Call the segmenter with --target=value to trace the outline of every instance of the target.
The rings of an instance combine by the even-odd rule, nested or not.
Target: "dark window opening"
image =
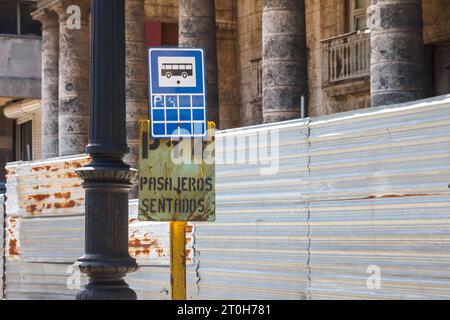
[[[450,93],[450,43],[446,44],[442,44],[435,47],[434,52],[434,61],[435,91],[436,95],[442,95]]]
[[[31,13],[36,10],[36,3],[31,1],[7,0],[0,0],[0,34],[25,35],[30,35],[41,36],[41,24],[37,21],[32,19]]]
[[[19,125],[20,143],[19,147],[20,151],[20,160],[25,161],[31,161],[32,159],[32,121],[29,121]]]
[[[162,23],[162,45],[175,46],[179,45],[178,44],[178,24],[176,23]]]
[[[151,47],[156,46],[178,46],[178,23],[166,23],[155,21],[146,21],[146,28],[147,46]]]
[[[32,19],[31,13],[36,10],[35,8],[35,4],[33,3],[25,2],[21,2],[20,5],[20,17],[21,25],[20,23],[21,30],[20,34],[23,35],[36,35],[41,36],[41,24],[37,21]]]
[[[7,34],[18,34],[17,3],[8,1],[0,1],[0,33]]]

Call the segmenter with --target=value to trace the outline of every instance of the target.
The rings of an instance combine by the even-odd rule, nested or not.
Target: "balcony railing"
[[[369,76],[370,62],[370,31],[360,31],[358,32],[350,33],[323,40],[321,41],[322,43],[324,62],[324,85],[334,84],[341,81],[357,79],[367,77]]]

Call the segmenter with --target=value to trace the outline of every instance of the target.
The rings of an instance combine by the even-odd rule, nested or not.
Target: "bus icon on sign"
[[[158,67],[159,87],[182,87],[187,88],[192,87],[196,87],[196,62],[194,57],[161,56],[158,59]]]
[[[193,76],[193,64],[189,63],[182,63],[170,64],[162,63],[161,75],[164,76],[169,79],[173,76],[180,76],[184,78],[186,78],[189,76]]]

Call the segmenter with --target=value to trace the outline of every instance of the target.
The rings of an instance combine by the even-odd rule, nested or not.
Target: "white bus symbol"
[[[193,65],[190,63],[172,63],[170,64],[166,63],[162,63],[161,75],[164,76],[169,79],[173,76],[183,76],[181,77],[186,78],[189,76],[193,76]]]

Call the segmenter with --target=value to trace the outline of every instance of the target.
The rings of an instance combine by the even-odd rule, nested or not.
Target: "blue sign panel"
[[[171,48],[149,48],[150,110],[151,118],[151,134],[153,138],[200,137],[204,137],[207,133],[206,88],[204,53],[202,49]]]

